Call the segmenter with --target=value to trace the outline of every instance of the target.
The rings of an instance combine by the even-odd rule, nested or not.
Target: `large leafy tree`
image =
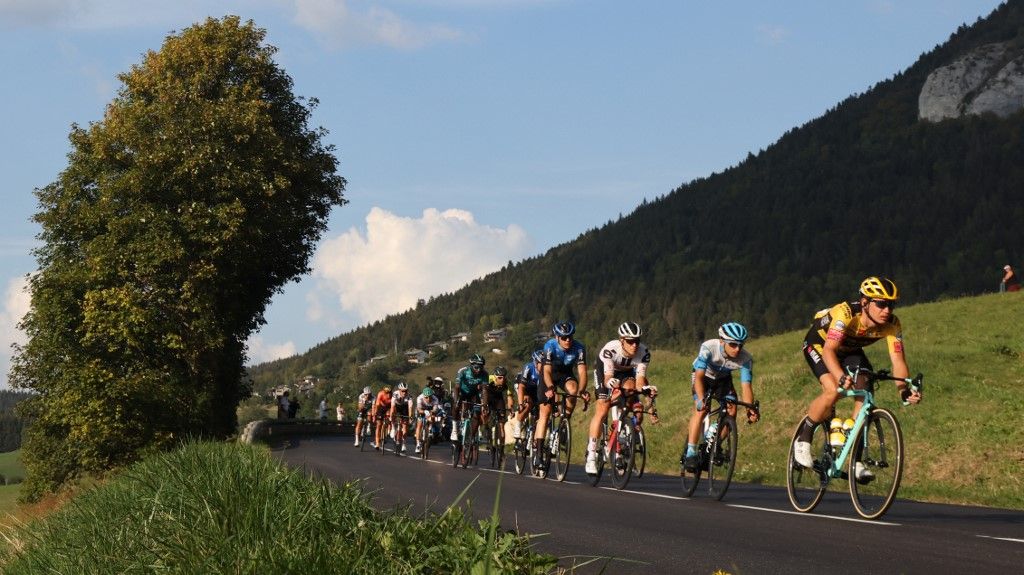
[[[16,351],[10,379],[17,386],[37,393],[21,410],[30,420],[25,456],[30,495],[52,490],[83,472],[102,472],[173,444],[184,435],[222,437],[234,432],[237,401],[249,393],[243,377],[246,338],[265,322],[263,313],[272,296],[308,270],[308,263],[332,207],[343,204],[344,179],[338,175],[333,147],[323,143],[324,130],[308,128],[316,102],[293,95],[291,78],[272,61],[276,49],[264,43],[265,31],[235,17],[209,20],[168,37],[159,52],[148,52],[141,63],[119,77],[123,85],[99,122],[71,130],[69,164],[55,182],[38,191],[42,246],[35,251],[40,271],[31,277],[32,307],[22,323],[29,340]]]

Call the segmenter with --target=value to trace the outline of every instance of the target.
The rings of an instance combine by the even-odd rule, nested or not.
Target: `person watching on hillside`
[[[811,402],[794,444],[794,460],[803,467],[810,468],[814,465],[810,452],[810,443],[815,427],[831,418],[841,390],[851,386],[863,390],[866,384],[863,376],[853,380],[846,370],[860,367],[873,369],[862,348],[883,338],[887,341],[893,376],[905,379],[910,372],[905,359],[901,323],[893,312],[898,298],[898,287],[888,278],[872,276],[865,279],[860,286],[858,300],[840,303],[817,313],[805,338],[803,352],[808,365],[820,384],[822,393]],[[922,397],[920,391],[912,391],[904,381],[897,381],[896,385],[901,399],[912,404],[920,403]],[[855,479],[863,483],[872,480],[873,474],[858,460],[855,465]],[[863,398],[855,398],[854,419],[863,404]]]
[[[687,428],[687,446],[682,458],[682,464],[687,471],[695,472],[698,464],[697,447],[701,431],[701,423],[711,408],[709,396],[737,398],[732,373],[739,370],[743,402],[754,403],[753,383],[753,357],[744,347],[749,332],[743,325],[735,322],[729,322],[720,326],[718,332],[719,338],[707,340],[701,344],[698,354],[692,365],[691,378],[691,390],[694,406]],[[749,423],[758,422],[759,414],[748,408],[746,414]],[[736,416],[736,404],[727,403],[727,412],[732,418]]]
[[[546,432],[547,422],[555,402],[556,388],[571,396],[575,396],[580,389],[585,389],[587,384],[587,374],[584,344],[574,340],[575,325],[568,321],[560,321],[553,326],[552,331],[553,337],[546,342],[544,350],[541,385],[538,386],[537,398],[539,409],[538,419],[534,437],[535,447],[534,454],[540,454],[542,447],[543,438]],[[575,407],[577,397],[568,397],[566,401],[566,414],[571,414]]]
[[[1011,266],[1008,264],[1003,267],[1004,273],[1001,283],[1000,290],[1002,292],[1015,292],[1020,290],[1020,284],[1019,279]]]
[[[540,383],[543,359],[543,349],[538,349],[532,353],[530,361],[525,364],[521,372],[516,376],[515,385],[515,390],[517,405],[513,420],[513,436],[516,440],[522,437],[522,423],[536,403],[537,390]]]
[[[653,399],[657,394],[657,388],[648,384],[646,373],[651,355],[647,347],[639,341],[643,331],[637,323],[625,322],[618,327],[618,338],[610,341],[604,345],[598,354],[594,369],[594,385],[596,396],[595,410],[590,423],[585,469],[587,474],[597,475],[597,455],[596,451],[602,424],[606,419],[610,406],[614,403],[620,408],[630,409],[639,408],[642,413],[643,407],[637,400],[638,392],[648,395]]]
[[[459,420],[465,417],[471,417],[471,436],[475,439],[479,430],[481,407],[484,387],[487,383],[489,375],[485,368],[485,360],[480,354],[475,354],[469,358],[469,365],[463,367],[457,372],[454,383],[454,419]],[[457,441],[458,426],[453,425],[451,439]]]
[[[360,446],[362,439],[364,425],[369,425],[373,422],[371,411],[374,401],[374,396],[370,387],[365,386],[357,399],[357,416],[355,430],[355,440],[354,444],[356,447]]]
[[[377,450],[381,450],[387,433],[388,416],[391,406],[392,389],[390,385],[385,385],[377,395],[373,407],[373,419],[375,426],[375,441],[372,446]]]

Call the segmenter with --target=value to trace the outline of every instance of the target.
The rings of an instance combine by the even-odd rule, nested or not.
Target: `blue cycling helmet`
[[[552,332],[555,336],[564,337],[572,336],[576,329],[574,324],[569,321],[562,321],[555,324],[552,328]]]
[[[534,362],[538,363],[542,363],[544,358],[544,354],[543,349],[538,349],[533,352],[531,357]]]
[[[718,331],[719,337],[724,341],[742,343],[747,339],[748,335],[747,329],[741,324],[734,322],[729,322],[722,325]]]

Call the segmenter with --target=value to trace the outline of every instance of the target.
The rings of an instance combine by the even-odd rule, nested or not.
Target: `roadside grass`
[[[192,443],[129,467],[112,480],[85,491],[43,519],[16,523],[1,530],[8,544],[0,546],[0,570],[9,575],[44,573],[120,573],[161,571],[179,573],[547,573],[555,567],[556,558],[531,552],[529,538],[499,529],[494,518],[471,524],[456,501],[444,513],[413,516],[406,507],[381,512],[372,507],[369,496],[357,482],[338,486],[281,465],[263,447],[217,443]]]

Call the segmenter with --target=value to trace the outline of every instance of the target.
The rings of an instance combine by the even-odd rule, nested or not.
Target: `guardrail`
[[[250,422],[246,425],[241,434],[239,440],[244,443],[253,443],[259,441],[272,441],[277,438],[299,435],[354,435],[354,422],[347,421],[341,422],[334,420],[304,419],[263,419]]]

